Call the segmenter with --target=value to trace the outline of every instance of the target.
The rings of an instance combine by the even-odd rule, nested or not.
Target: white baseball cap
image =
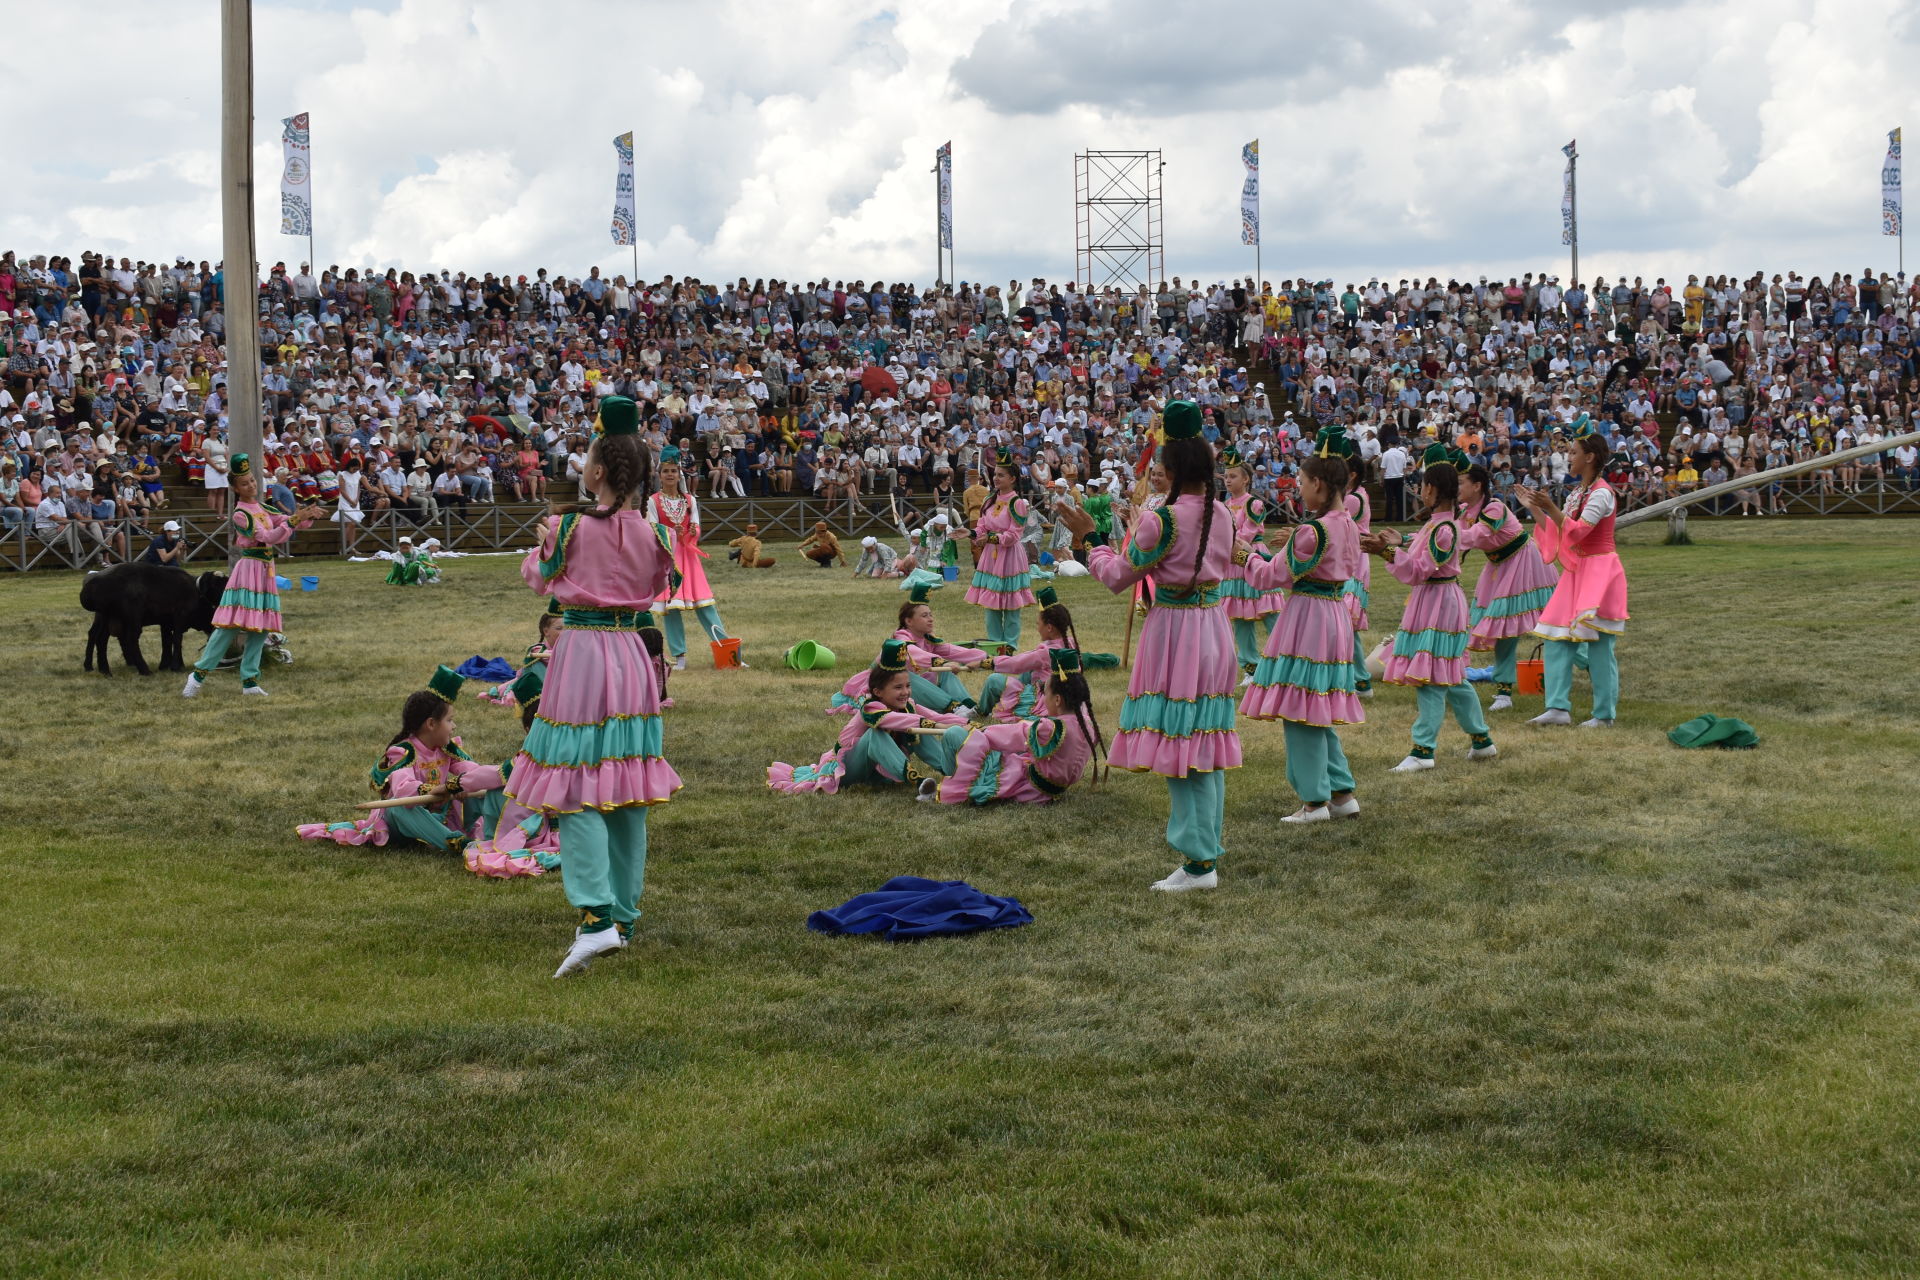
[[[181,527],[177,521],[169,520],[162,525],[163,532],[179,532]]]

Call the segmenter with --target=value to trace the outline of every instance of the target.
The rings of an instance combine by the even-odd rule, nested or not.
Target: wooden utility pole
[[[228,371],[226,397],[230,451],[249,453],[258,476],[263,465],[258,308],[258,266],[255,255],[254,188],[252,156],[253,90],[251,24],[251,0],[222,0],[222,82],[221,205],[223,236],[223,304]]]

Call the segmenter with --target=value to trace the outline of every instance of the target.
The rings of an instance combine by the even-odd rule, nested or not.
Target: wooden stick
[[[1130,670],[1131,645],[1135,616],[1141,592],[1141,584],[1137,582],[1128,598],[1125,640],[1121,665],[1122,670]]]
[[[378,810],[414,807],[444,803],[454,798],[450,795],[428,794],[383,799],[359,804],[357,808],[364,810]]]

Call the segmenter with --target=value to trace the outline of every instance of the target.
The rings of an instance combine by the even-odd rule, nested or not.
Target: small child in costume
[[[491,686],[479,695],[482,700],[497,706],[525,706],[538,699],[553,646],[563,625],[562,615],[549,609],[541,613],[538,624],[538,638],[527,650],[524,664],[513,681]]]
[[[951,804],[985,804],[998,800],[1038,804],[1050,803],[1077,782],[1104,743],[1091,704],[1091,696],[1076,650],[1069,648],[1046,649],[1051,673],[1046,684],[1045,714],[1030,721],[990,725],[973,733],[958,748],[953,769],[934,795],[922,794],[916,798]]]
[[[774,558],[761,556],[762,545],[757,524],[749,524],[744,534],[730,541],[728,545],[732,548],[731,558],[735,560],[740,568],[769,568],[775,564]]]
[[[415,548],[412,538],[408,535],[402,535],[399,539],[385,581],[387,585],[418,585],[422,582],[423,562],[422,553]]]
[[[836,561],[844,567],[845,559],[837,539],[824,521],[815,523],[813,532],[799,544],[799,552],[822,569],[831,568]]]
[[[788,794],[835,793],[844,785],[898,785],[921,776],[921,792],[931,794],[937,789],[937,779],[923,776],[928,767],[942,776],[953,773],[955,754],[968,735],[967,718],[914,704],[906,641],[889,638],[872,668],[864,675],[867,687],[858,713],[846,717],[835,744],[813,764],[797,766],[776,762],[767,768],[768,787]],[[935,735],[917,731],[943,728],[945,732]]]
[[[1118,656],[1105,653],[1087,653],[1080,649],[1071,614],[1050,585],[1036,590],[1036,601],[1042,606],[1037,621],[1040,643],[1033,648],[990,660],[991,673],[983,684],[978,704],[998,723],[1011,724],[1029,720],[1044,713],[1042,699],[1046,677],[1051,668],[1051,654],[1062,649],[1075,649],[1083,669],[1118,668]]]
[[[431,804],[375,810],[358,821],[299,825],[297,832],[302,839],[331,841],[343,845],[387,845],[392,839],[414,840],[436,851],[462,852],[469,840],[466,832],[479,818],[479,806],[470,798],[503,786],[502,770],[474,762],[462,748],[453,719],[453,703],[464,680],[449,668],[440,666],[426,689],[410,695],[403,706],[401,728],[370,772],[373,788],[383,800],[423,795],[436,797]]]
[[[416,561],[419,571],[418,581],[423,585],[437,585],[441,582],[442,572],[434,558],[441,548],[440,540],[436,537],[429,537],[422,545],[416,555]]]

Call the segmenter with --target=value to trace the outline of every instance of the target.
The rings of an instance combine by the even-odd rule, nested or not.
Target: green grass
[[[832,737],[824,700],[890,628],[897,591],[801,566],[787,546],[772,572],[713,571],[754,670],[678,676],[667,751],[689,785],[654,817],[646,913],[636,945],[568,983],[548,978],[572,929],[557,878],[484,883],[433,854],[300,845],[294,823],[346,815],[403,699],[439,662],[522,649],[537,607],[509,559],[453,560],[438,591],[384,588],[379,566],[315,565],[322,591],[287,598],[294,667],[268,667],[269,701],[243,704],[230,674],[186,704],[175,677],[84,676],[76,578],[1,581],[0,641],[13,656],[0,820],[0,1273],[15,1275],[1743,1277],[1913,1275],[1920,1252],[1920,897],[1913,638],[1920,525],[1897,521],[1748,524],[1696,523],[1696,547],[1662,548],[1652,527],[1630,537],[1635,623],[1621,650],[1625,703],[1613,733],[1538,732],[1498,717],[1499,761],[1470,767],[1450,726],[1434,773],[1392,777],[1413,714],[1409,693],[1384,688],[1346,741],[1367,810],[1362,821],[1293,831],[1277,726],[1246,726],[1247,767],[1231,776],[1223,889],[1171,899],[1145,888],[1170,868],[1162,786],[1127,774],[1045,809],[946,810],[893,794],[781,798],[762,786],[767,761],[812,759]],[[903,946],[809,934],[804,916],[900,873],[965,878],[1031,906],[1031,928]],[[1764,738],[1751,753],[1678,752],[1663,731],[1702,710],[1745,717]],[[1088,647],[1120,649],[1123,608],[1090,582],[1064,584]],[[509,713],[462,703],[469,749],[496,759],[516,742]],[[784,673],[777,654],[804,637],[838,651],[838,673]],[[942,633],[971,635],[978,617],[947,591]],[[1123,677],[1096,673],[1103,724],[1115,724]],[[1374,619],[1392,623],[1402,591],[1381,581]]]

